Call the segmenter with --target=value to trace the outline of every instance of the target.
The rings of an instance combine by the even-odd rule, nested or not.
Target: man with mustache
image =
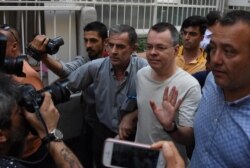
[[[198,16],[191,16],[189,17],[183,21],[181,28],[181,33],[182,41],[183,45],[179,47],[178,54],[176,58],[177,65],[183,69],[191,74],[201,71],[205,70],[206,59],[206,55],[203,49],[201,48],[200,47],[200,43],[203,39],[206,28],[206,20],[204,17]]]
[[[45,48],[49,40],[43,35],[37,35],[34,39],[30,44],[31,47],[36,49],[36,50],[44,53],[42,57],[42,62],[46,64],[49,69],[62,78],[67,77],[70,73],[89,61],[90,61],[107,56],[106,53],[105,47],[107,40],[107,34],[108,34],[106,26],[102,23],[98,21],[94,21],[87,24],[84,28],[84,35],[83,33],[84,43],[85,47],[88,54],[88,58],[80,56],[75,57],[73,61],[66,63],[56,60],[50,56],[45,53]],[[82,97],[75,97],[68,102],[57,106],[60,110],[62,112],[66,111],[66,113],[78,110],[80,112],[84,114],[84,120],[82,126],[82,132],[80,136],[66,141],[74,151],[78,157],[82,162],[86,168],[93,168],[92,153],[90,148],[92,141],[89,137],[91,137],[90,129],[93,125],[93,123],[96,119],[95,108],[95,99],[93,91],[93,85],[91,85],[83,91]]]
[[[213,167],[220,168],[225,167],[232,168],[236,167],[241,168],[249,167],[250,159],[250,126],[249,122],[250,118],[250,59],[250,12],[242,10],[234,10],[225,14],[218,22],[214,29],[210,43],[211,47],[210,58],[211,73],[207,77],[203,90],[203,94],[195,117],[194,124],[195,147],[189,167],[192,168],[200,168]],[[157,107],[151,106],[157,118],[164,124],[169,124],[168,120],[163,120],[162,115],[166,115],[169,117],[173,117],[178,106],[175,102],[177,98],[170,95],[166,92],[163,96],[162,101],[162,106]]]
[[[91,22],[84,27],[84,35],[83,33],[84,43],[85,47],[88,54],[88,57],[76,56],[73,61],[67,63],[61,62],[63,61],[56,60],[52,57],[47,55],[45,51],[46,46],[49,40],[45,35],[37,35],[30,44],[30,47],[41,53],[45,53],[41,56],[41,61],[52,71],[56,74],[61,77],[65,77],[67,76],[73,71],[90,60],[92,60],[103,57],[103,53],[105,57],[106,56],[105,49],[105,47],[107,39],[107,30],[106,26],[102,23],[98,21],[93,21],[95,22]]]
[[[0,26],[0,36],[4,35],[5,36],[7,41],[6,45],[5,58],[13,58],[17,59],[22,53],[21,43],[21,39],[19,34],[17,30],[13,28],[8,25],[5,24]],[[23,64],[22,71],[25,75],[26,76],[21,76],[11,75],[12,79],[21,84],[30,84],[35,87],[36,90],[39,90],[43,88],[43,84],[42,81],[39,76],[38,72],[35,71],[30,65],[27,60],[23,60]],[[41,144],[41,140],[37,137],[31,134],[27,137],[27,139],[24,152],[22,156],[26,159],[35,157],[37,154],[42,152],[43,148]],[[16,69],[16,65],[11,68]],[[46,163],[46,159],[44,159],[44,163]]]
[[[95,99],[97,120],[92,128],[93,137],[92,138],[93,150],[96,163],[96,167],[100,168],[103,167],[102,162],[102,152],[105,139],[109,137],[114,137],[119,134],[119,139],[127,139],[135,130],[135,120],[137,116],[136,112],[122,114],[121,111],[122,104],[126,99],[128,97],[135,97],[135,86],[134,81],[138,70],[147,65],[147,61],[143,58],[138,57],[134,55],[137,47],[137,35],[134,28],[130,26],[122,24],[113,26],[109,30],[109,36],[107,45],[107,49],[109,53],[109,57],[94,60],[82,66],[70,74],[69,78],[69,88],[73,91],[83,90],[87,87],[92,84],[94,85],[94,93]]]

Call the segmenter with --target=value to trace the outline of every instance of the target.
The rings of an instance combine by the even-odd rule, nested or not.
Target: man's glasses
[[[16,37],[14,32],[13,32],[11,27],[9,25],[5,24],[4,24],[0,26],[0,30],[1,28],[2,30],[10,32],[14,38],[17,43],[18,41],[17,37]]]
[[[165,51],[173,47],[175,46],[168,46],[162,45],[158,45],[152,46],[154,45],[147,44],[146,47],[146,49],[144,50],[149,51],[153,50],[153,47],[156,51],[161,52]]]

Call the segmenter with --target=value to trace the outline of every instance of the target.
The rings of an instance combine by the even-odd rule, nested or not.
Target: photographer
[[[24,147],[24,143],[29,131],[28,125],[31,125],[37,132],[39,137],[45,141],[46,139],[48,150],[57,166],[61,168],[63,167],[67,168],[70,167],[82,167],[80,163],[76,157],[64,143],[61,139],[51,139],[47,137],[52,135],[52,131],[56,128],[59,118],[59,114],[52,101],[49,93],[44,93],[44,100],[40,108],[40,113],[42,117],[38,120],[38,113],[33,113],[29,112],[19,105],[20,100],[22,99],[18,85],[11,80],[10,77],[4,74],[0,74],[0,139],[0,167],[14,167],[18,168],[29,167],[34,167],[34,165],[29,164],[28,165],[26,161],[19,159],[22,153]],[[43,117],[43,119],[45,124],[47,128],[47,131],[41,121]],[[49,132],[49,135],[46,133]]]
[[[67,63],[60,61],[55,59],[49,55],[47,55],[45,51],[48,44],[49,40],[46,36],[42,35],[37,35],[28,46],[41,54],[41,60],[49,69],[62,78],[68,76],[71,72],[75,70],[88,61],[97,59],[105,56],[105,46],[107,41],[108,31],[106,26],[102,23],[98,21],[88,23],[83,30],[84,46],[89,57],[77,56],[71,61]],[[82,91],[83,98],[83,102],[80,97],[75,97],[68,102],[58,107],[65,118],[70,118],[73,122],[72,116],[83,115],[83,122],[78,122],[78,124],[82,124],[81,127],[81,133],[79,137],[75,137],[66,141],[65,141],[78,157],[84,166],[88,168],[93,168],[92,147],[92,132],[90,127],[93,127],[93,123],[97,121],[96,111],[94,91],[93,92],[94,84]],[[71,111],[78,112],[78,114],[75,113],[72,115]]]
[[[21,40],[19,34],[16,29],[13,28],[5,24],[4,24],[0,26],[0,35],[4,35],[7,39],[7,41],[5,53],[5,58],[15,58],[19,57],[22,53],[21,46]],[[25,75],[26,76],[20,77],[21,76],[11,75],[11,76],[15,81],[21,84],[30,84],[35,87],[36,90],[39,90],[43,88],[43,84],[40,78],[38,73],[32,68],[26,60],[21,61],[23,62],[22,70]],[[27,138],[24,151],[22,155],[23,158],[28,159],[37,160],[36,156],[43,150],[41,144],[41,140],[37,137],[30,134]],[[15,74],[20,73],[22,72],[15,72]]]
[[[38,52],[41,56],[37,59],[41,60],[47,67],[57,75],[61,77],[65,77],[69,75],[70,73],[89,61],[93,60],[107,56],[107,54],[105,50],[105,46],[107,42],[107,38],[108,34],[107,27],[102,23],[98,21],[93,21],[95,22],[91,22],[85,26],[83,30],[84,32],[83,36],[84,38],[84,46],[86,49],[87,54],[88,52],[88,57],[78,56],[75,57],[71,62],[65,63],[61,60],[57,60],[47,54],[47,53],[51,55],[53,55],[52,54],[48,52],[47,48],[51,41],[52,40],[48,38],[44,35],[37,35],[30,43],[28,49],[28,51],[33,51],[34,53],[35,58]],[[61,44],[59,42],[54,40],[53,43],[58,44],[56,43]]]
[[[5,52],[5,57],[16,58],[22,54],[21,45],[20,43],[21,41],[20,37],[17,31],[13,28],[5,24],[4,24],[0,26],[0,34],[5,36],[7,39],[6,51]],[[43,84],[40,78],[38,73],[32,68],[26,60],[24,60],[23,63],[23,69],[22,69],[26,76],[24,77],[18,77],[14,75],[13,76],[14,80],[20,83],[24,84],[26,83],[31,84],[38,90],[43,88]]]

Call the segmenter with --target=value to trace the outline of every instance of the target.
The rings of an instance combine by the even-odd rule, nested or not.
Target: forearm
[[[177,142],[183,145],[189,145],[194,143],[194,139],[193,128],[189,127],[178,126],[178,130],[174,132],[170,133],[169,134],[175,142]]]
[[[60,75],[62,71],[63,67],[61,63],[50,56],[45,56],[42,60],[43,63],[53,72],[57,75],[60,76]]]
[[[55,142],[51,141],[48,146],[49,153],[50,153],[54,160],[57,166],[57,167],[64,168],[81,168],[83,167],[78,159],[75,155],[64,143],[65,142]]]

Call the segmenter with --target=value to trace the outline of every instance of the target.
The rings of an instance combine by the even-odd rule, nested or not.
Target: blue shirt
[[[86,89],[90,84],[93,84],[94,94],[96,106],[96,112],[98,117],[100,121],[104,124],[111,130],[118,133],[118,128],[121,115],[120,112],[121,106],[127,97],[130,89],[135,90],[135,85],[131,83],[133,83],[136,77],[136,74],[138,70],[147,65],[147,60],[139,57],[131,56],[130,62],[125,72],[125,76],[124,80],[120,81],[117,80],[114,74],[114,70],[110,61],[109,57],[97,59],[87,63],[83,65],[79,68],[71,73],[68,78],[70,82],[69,83],[69,88],[73,91],[78,91]]]
[[[216,85],[212,73],[210,73],[208,77],[205,85],[203,89],[203,96],[199,107],[195,117],[194,128],[195,139],[196,145],[191,160],[190,167],[204,168],[205,167],[218,168],[222,167],[231,168],[245,168],[250,167],[250,96],[244,97],[236,101],[232,102],[225,101],[223,93],[221,88]]]
[[[89,61],[90,61],[87,57],[77,56],[76,56],[71,62],[65,63],[64,62],[59,60],[62,66],[62,70],[59,75],[61,77],[65,77],[67,76],[72,72],[78,68],[82,65],[83,65]]]

